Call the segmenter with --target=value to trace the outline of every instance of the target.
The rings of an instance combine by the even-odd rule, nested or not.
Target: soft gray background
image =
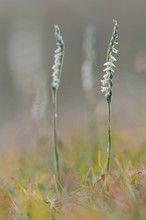
[[[65,43],[66,49],[64,66],[59,91],[58,114],[59,112],[58,125],[60,128],[60,132],[72,130],[80,126],[85,117],[85,103],[84,94],[81,87],[80,70],[83,59],[82,52],[82,45],[83,35],[87,24],[91,23],[96,26],[97,75],[97,111],[99,117],[103,117],[105,113],[106,109],[104,98],[100,91],[100,80],[102,76],[103,63],[105,62],[108,43],[112,33],[113,25],[112,21],[114,17],[119,22],[119,43],[118,47],[119,51],[116,71],[114,77],[114,91],[112,111],[113,124],[124,129],[146,126],[146,100],[145,96],[146,92],[146,1],[144,0],[51,0],[0,0],[0,133],[1,142],[17,139],[21,142],[31,139],[35,125],[33,124],[30,116],[31,106],[33,95],[33,89],[31,88],[33,77],[41,80],[47,81],[49,75],[48,92],[50,88],[54,51],[56,47],[54,36],[54,23],[60,26]]]

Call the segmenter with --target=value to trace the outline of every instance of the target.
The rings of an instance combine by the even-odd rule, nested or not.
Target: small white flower
[[[109,66],[107,67],[102,71],[107,72],[114,72],[114,70]]]
[[[60,65],[61,64],[56,62],[53,66],[52,68],[55,72],[56,71],[57,74],[58,72],[58,70],[60,66]]]
[[[108,83],[108,79],[103,79],[105,80],[101,80],[103,86],[104,86]]]
[[[61,48],[60,47],[56,49],[55,52],[57,54],[61,52]]]
[[[59,60],[61,55],[60,51],[58,54],[57,52],[54,56],[54,58],[57,59],[55,60],[59,62]]]
[[[113,61],[117,61],[115,57],[111,54],[110,59],[110,61],[115,62]]]
[[[112,49],[113,53],[116,53],[117,55],[118,51],[118,50],[114,48]]]
[[[110,76],[110,72],[108,72],[102,77],[105,79],[109,78]]]
[[[107,62],[103,65],[106,66],[110,66],[115,67],[115,65],[110,61]]]
[[[105,92],[108,91],[108,87],[101,87],[101,92]]]

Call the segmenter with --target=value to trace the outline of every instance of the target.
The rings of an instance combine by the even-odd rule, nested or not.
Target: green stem
[[[57,134],[57,125],[56,127],[57,121],[57,91],[56,89],[52,89],[52,93],[53,107],[53,140],[54,152],[54,156],[55,170],[57,178],[57,179],[60,183],[60,179],[59,164],[59,158],[58,149]]]
[[[107,154],[107,165],[106,163],[107,175],[109,172],[110,164],[112,151],[111,146],[111,104],[112,103],[108,102],[108,139]]]

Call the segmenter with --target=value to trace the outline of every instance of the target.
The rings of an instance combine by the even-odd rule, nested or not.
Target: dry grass
[[[60,141],[61,145],[60,150],[61,176],[62,194],[58,191],[55,177],[48,155],[50,155],[50,148],[48,140],[39,141],[37,146],[30,151],[26,152],[20,150],[12,149],[16,153],[9,152],[2,158],[0,163],[1,175],[0,200],[1,219],[12,219],[12,216],[19,220],[28,219],[42,220],[52,219],[67,220],[65,219],[75,220],[106,219],[111,220],[124,219],[128,220],[139,219],[145,219],[146,215],[145,209],[146,201],[146,171],[145,169],[146,157],[144,156],[145,148],[138,148],[134,151],[128,147],[133,142],[125,138],[124,133],[121,137],[116,130],[116,133],[112,135],[117,137],[114,143],[114,148],[116,156],[112,158],[112,162],[111,171],[105,185],[104,165],[106,157],[105,150],[100,149],[100,156],[97,162],[97,165],[93,167],[90,158],[91,149],[90,142],[81,136],[74,136],[66,143]],[[121,148],[124,142],[124,149]],[[116,151],[117,145],[120,147]],[[128,155],[124,154],[128,151]],[[124,141],[127,142],[127,147]]]

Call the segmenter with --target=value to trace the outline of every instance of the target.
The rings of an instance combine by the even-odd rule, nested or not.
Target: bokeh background
[[[98,118],[106,118],[106,105],[104,97],[100,90],[103,66],[106,59],[106,52],[113,28],[113,18],[117,20],[120,28],[119,32],[118,47],[119,53],[117,57],[116,70],[114,76],[114,92],[112,104],[112,125],[124,131],[133,131],[135,136],[137,129],[146,128],[146,36],[146,0],[140,0],[55,0],[0,0],[0,142],[1,148],[6,148],[12,144],[17,144],[29,147],[37,132],[51,133],[51,110],[50,91],[51,79],[54,51],[56,47],[56,43],[54,37],[54,24],[59,24],[66,46],[63,71],[58,96],[58,126],[60,135],[75,131],[82,129],[86,115],[86,107],[84,94],[81,84],[81,76],[80,71],[83,60],[82,46],[85,29],[88,24],[94,24],[96,28],[97,74],[97,98],[96,96]],[[45,117],[38,121],[33,108],[33,102],[37,94],[44,97],[42,104],[46,110]],[[99,127],[101,121],[99,120]]]

